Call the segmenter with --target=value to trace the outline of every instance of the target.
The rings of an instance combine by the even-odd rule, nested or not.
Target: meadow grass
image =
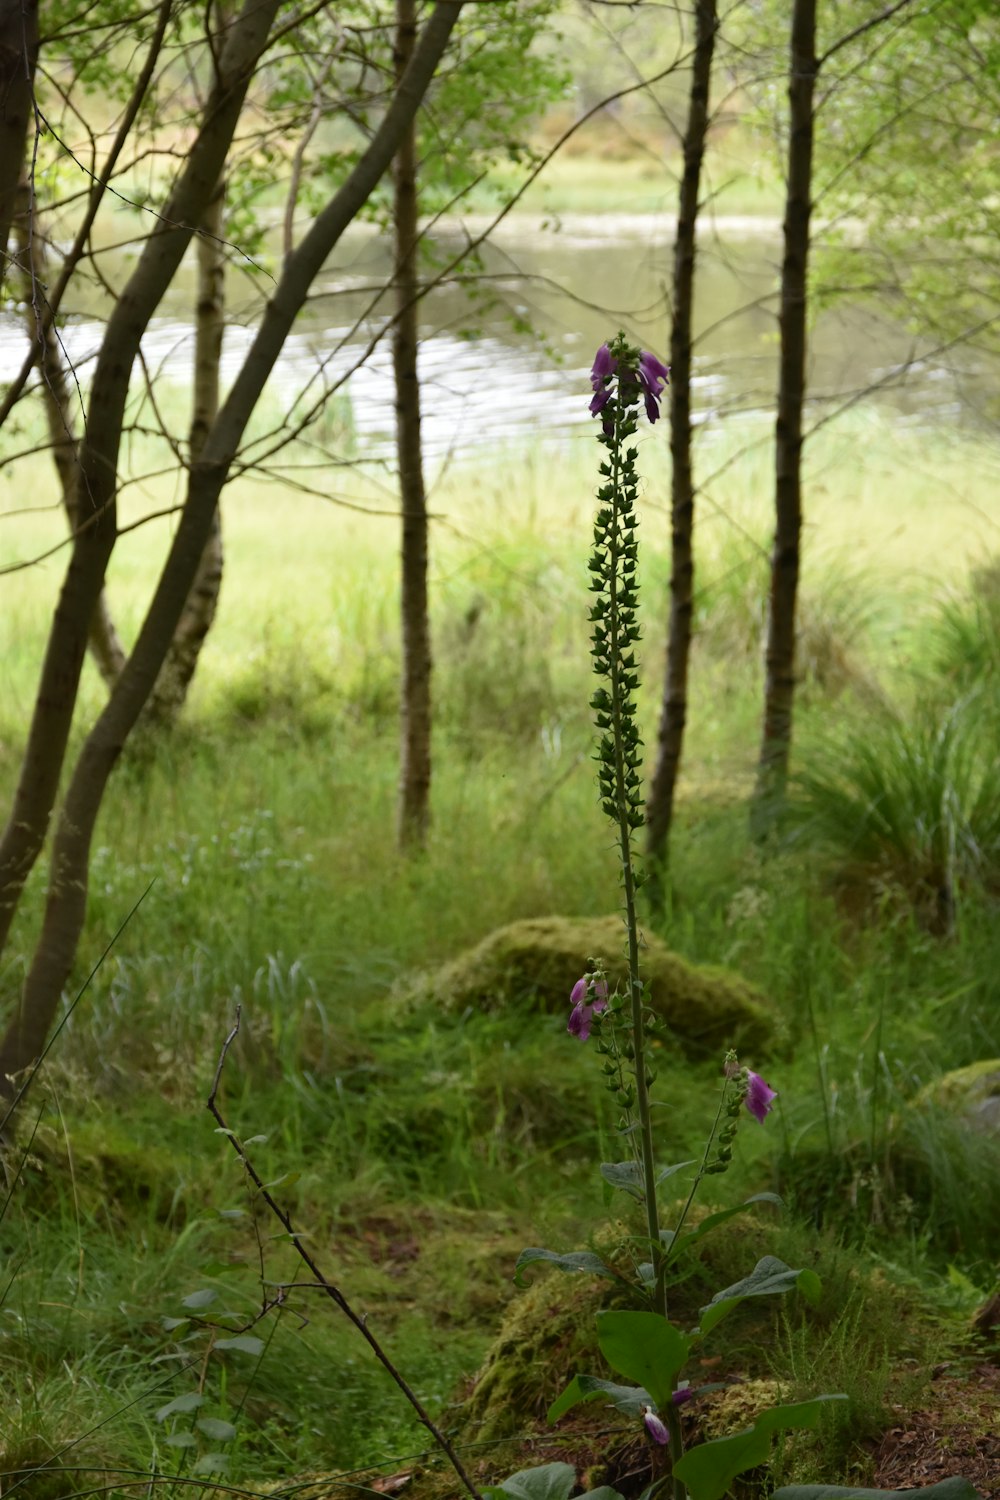
[[[562,1017],[401,1012],[392,997],[418,973],[507,921],[537,913],[602,914],[618,904],[613,854],[592,786],[585,574],[595,460],[588,440],[463,460],[435,479],[432,584],[438,713],[433,831],[424,857],[404,862],[395,850],[398,541],[390,497],[378,475],[337,470],[324,500],[244,476],[225,493],[226,574],[221,605],[183,724],[153,753],[125,756],[102,810],[78,983],[139,896],[150,891],[73,1015],[36,1091],[30,1157],[3,1222],[12,1268],[0,1306],[0,1361],[17,1415],[3,1435],[0,1468],[15,1472],[68,1444],[98,1468],[197,1465],[213,1448],[190,1415],[156,1419],[171,1397],[201,1391],[209,1415],[237,1426],[227,1473],[250,1487],[269,1476],[398,1460],[424,1443],[347,1328],[303,1292],[276,1319],[265,1358],[205,1353],[211,1333],[197,1321],[169,1330],[191,1292],[215,1290],[229,1330],[260,1305],[260,1244],[271,1281],[294,1276],[291,1256],[247,1200],[237,1164],[202,1107],[237,1002],[245,1023],[224,1078],[225,1109],[268,1175],[299,1174],[283,1193],[436,1409],[445,1409],[492,1337],[521,1244],[577,1245],[607,1212],[593,1165],[618,1149],[588,1050],[569,1043]],[[726,1196],[777,1184],[794,1209],[769,1248],[789,1259],[815,1245],[827,1277],[861,1286],[839,1340],[826,1343],[793,1318],[772,1356],[783,1379],[853,1383],[854,1410],[877,1420],[901,1349],[863,1278],[874,1258],[918,1278],[945,1347],[990,1275],[991,1243],[971,1159],[902,1119],[907,1105],[939,1072],[997,1053],[997,935],[990,897],[970,890],[944,944],[905,909],[886,905],[875,921],[845,907],[810,850],[759,851],[745,830],[760,694],[761,584],[769,539],[768,430],[741,426],[701,434],[697,620],[690,725],[664,935],[686,957],[727,965],[758,985],[785,1017],[787,1044],[766,1066],[782,1097],[775,1121],[743,1128]],[[798,754],[880,698],[918,699],[942,587],[961,595],[969,568],[991,545],[992,455],[973,441],[891,427],[864,410],[823,431],[810,452],[803,614],[807,653]],[[9,792],[62,559],[7,577],[0,633],[0,783]],[[660,427],[641,443],[646,680],[639,715],[653,744],[669,575],[666,440]],[[691,1155],[706,1125],[717,1070],[665,1054],[659,1060],[664,1158]],[[116,548],[108,594],[126,635],[134,631],[170,530],[168,519],[133,530]],[[55,545],[63,531],[43,462],[20,464],[7,494],[44,501],[0,522],[5,561]],[[11,998],[39,916],[44,872],[37,872],[0,983]],[[130,519],[176,501],[173,481],[156,479],[123,500]],[[88,667],[77,735],[102,698]],[[956,1307],[950,1265],[971,1291]]]

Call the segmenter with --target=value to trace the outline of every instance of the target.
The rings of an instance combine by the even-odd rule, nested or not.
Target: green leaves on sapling
[[[163,1423],[171,1416],[190,1413],[204,1405],[207,1399],[203,1394],[193,1392],[180,1395],[158,1409],[155,1415],[158,1422]]]
[[[216,1339],[213,1347],[215,1350],[230,1351],[239,1351],[256,1357],[263,1353],[265,1346],[264,1341],[255,1335],[244,1333],[225,1338]]]

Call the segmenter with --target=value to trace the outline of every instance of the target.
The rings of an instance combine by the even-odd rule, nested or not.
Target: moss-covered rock
[[[495,931],[474,947],[420,979],[404,996],[405,1003],[431,1002],[452,1013],[471,1009],[492,1012],[527,1004],[549,1012],[569,1011],[569,992],[594,957],[604,962],[611,984],[623,982],[627,972],[624,929],[620,916],[576,919],[554,916],[518,921]],[[730,1046],[746,1050],[752,1059],[761,1059],[774,1046],[778,1021],[762,995],[738,977],[719,969],[693,965],[671,952],[659,938],[648,934],[644,939],[641,958],[643,976],[649,981],[653,1008],[677,1036],[688,1056],[703,1056]]]
[[[72,1190],[78,1205],[86,1211],[114,1206],[123,1211],[140,1208],[161,1221],[181,1223],[185,1218],[184,1180],[176,1154],[164,1145],[138,1142],[122,1127],[99,1115],[92,1122],[77,1122],[68,1129],[44,1124],[35,1132],[22,1175],[25,1185],[30,1183],[32,1207],[49,1206],[63,1193]]]
[[[544,1424],[547,1410],[580,1367],[580,1361],[595,1363],[595,1314],[610,1301],[609,1284],[588,1276],[548,1275],[512,1302],[461,1411],[462,1429],[478,1441],[492,1441],[523,1430],[528,1422]]]
[[[918,1107],[929,1107],[946,1111],[958,1123],[970,1129],[1000,1139],[1000,1058],[986,1060],[949,1072],[928,1086],[920,1095],[917,1102]]]

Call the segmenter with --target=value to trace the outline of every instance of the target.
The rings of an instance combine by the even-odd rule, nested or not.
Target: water
[[[665,360],[669,343],[669,294],[673,223],[668,217],[593,217],[550,223],[506,221],[483,253],[480,271],[432,291],[422,306],[420,364],[424,401],[424,436],[428,454],[493,446],[527,437],[557,439],[588,423],[589,368],[597,346],[622,326]],[[314,407],[326,391],[348,402],[361,456],[381,457],[392,450],[393,390],[386,328],[390,309],[379,288],[390,266],[387,244],[372,232],[359,230],[345,237],[318,281],[269,383],[273,405],[293,417]],[[751,220],[721,221],[700,241],[693,412],[698,423],[730,421],[772,409],[777,375],[777,299],[780,241],[777,225]],[[958,415],[962,369],[921,347],[910,331],[866,306],[850,305],[820,313],[810,337],[810,399],[825,409],[866,389],[899,421],[937,422]],[[146,365],[157,376],[182,388],[190,379],[194,337],[189,316],[194,290],[193,268],[186,266],[142,342]],[[230,381],[251,346],[260,302],[272,283],[263,272],[244,267],[229,277],[230,320],[224,345],[223,380]],[[92,291],[61,327],[64,345],[84,385],[100,340],[105,309]],[[0,326],[0,381],[12,378],[28,345],[16,310],[7,310]],[[131,264],[122,253],[102,257],[111,284],[122,286]],[[442,263],[465,243],[458,233],[438,235],[434,247]]]

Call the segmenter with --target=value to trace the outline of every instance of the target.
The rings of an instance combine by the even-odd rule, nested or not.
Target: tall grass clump
[[[807,762],[794,777],[791,807],[792,837],[798,843],[821,851],[830,859],[836,884],[871,901],[903,897],[932,932],[949,932],[954,925],[956,902],[971,882],[992,890],[1000,877],[1000,770],[980,715],[977,694],[947,706],[919,705],[908,717],[888,706],[870,708],[863,719],[810,750]]]
[[[995,711],[1000,672],[1000,557],[993,557],[984,565],[971,571],[967,593],[950,596],[942,605],[932,628],[932,665],[936,676],[954,688],[965,691],[980,685],[991,685]]]

